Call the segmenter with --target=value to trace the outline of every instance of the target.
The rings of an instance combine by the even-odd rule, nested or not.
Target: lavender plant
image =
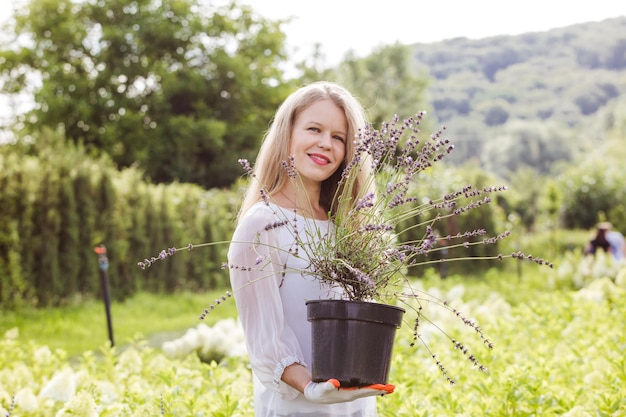
[[[411,324],[414,341],[420,339],[419,326],[422,321],[429,321],[423,311],[424,303],[435,304],[448,310],[476,332],[487,347],[491,348],[494,344],[484,336],[480,327],[446,302],[415,287],[408,273],[409,268],[442,260],[429,260],[428,254],[446,249],[495,244],[510,235],[509,231],[490,236],[485,229],[469,230],[452,235],[440,236],[435,232],[437,223],[450,217],[458,216],[491,203],[493,194],[506,190],[505,186],[476,188],[470,185],[435,199],[419,198],[412,193],[412,188],[424,171],[453,151],[454,145],[443,136],[444,128],[438,131],[423,142],[419,139],[420,125],[425,112],[401,121],[396,115],[391,122],[384,122],[378,130],[370,126],[359,131],[355,138],[355,158],[348,162],[342,173],[339,187],[332,201],[336,214],[331,218],[333,226],[322,239],[310,239],[311,235],[321,232],[313,226],[299,224],[295,213],[270,204],[273,200],[262,183],[260,200],[272,207],[280,220],[265,227],[266,231],[278,228],[288,228],[293,234],[296,243],[293,248],[276,250],[288,250],[290,255],[306,260],[306,268],[300,272],[314,277],[323,283],[342,290],[343,298],[358,301],[373,301],[404,305],[415,313]],[[552,267],[552,263],[520,252],[494,256],[472,257],[456,257],[444,261],[514,258]],[[449,336],[454,347],[465,355],[478,369],[485,370],[475,357],[464,344]],[[224,269],[264,270],[269,260],[259,258],[254,265],[223,265]],[[171,248],[156,256],[138,263],[141,268],[145,268],[176,253],[179,249]],[[296,188],[299,180],[293,160],[283,161],[283,167]],[[201,319],[232,294],[228,292],[202,313]],[[239,160],[253,181],[256,177],[253,169],[247,160]],[[364,168],[369,173],[361,187],[357,187],[358,175]],[[436,364],[450,383],[454,381],[433,353]],[[203,246],[228,243],[224,242],[210,242],[197,245],[189,245],[186,249]]]

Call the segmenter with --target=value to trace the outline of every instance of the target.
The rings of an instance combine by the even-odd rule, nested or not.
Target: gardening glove
[[[383,395],[392,393],[395,389],[395,385],[385,384],[375,384],[362,387],[358,387],[340,388],[340,382],[336,379],[330,379],[325,382],[316,383],[312,381],[307,384],[304,391],[304,396],[310,401],[317,403],[329,404],[333,403],[348,402],[360,398],[371,396]]]

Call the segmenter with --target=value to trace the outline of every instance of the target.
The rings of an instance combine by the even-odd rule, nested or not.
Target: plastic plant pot
[[[306,302],[307,310],[307,319],[311,322],[312,340],[312,380],[319,383],[335,377],[345,387],[359,387],[372,384],[387,383],[389,373],[396,330],[400,327],[405,310],[395,306],[369,302],[342,300],[311,300]]]

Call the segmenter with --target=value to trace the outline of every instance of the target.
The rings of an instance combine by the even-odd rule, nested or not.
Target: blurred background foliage
[[[342,83],[363,101],[375,126],[397,114],[404,118],[425,109],[424,139],[442,125],[456,148],[452,155],[428,174],[414,191],[418,196],[435,198],[468,185],[507,185],[510,190],[499,195],[495,204],[452,223],[441,224],[441,235],[459,230],[485,228],[492,234],[511,229],[514,237],[477,255],[532,248],[535,254],[558,254],[583,246],[597,220],[610,220],[616,229],[626,232],[626,149],[626,40],[626,17],[541,32],[473,40],[462,38],[429,44],[380,46],[363,58],[349,52],[336,67],[321,67],[323,51],[316,47],[306,61],[295,63],[296,73],[285,71],[291,63],[280,21],[269,20],[235,1],[219,7],[197,0],[74,1],[27,0],[15,6],[14,15],[0,31],[0,94],[7,99],[0,150],[0,298],[2,309],[66,304],[78,296],[96,296],[100,290],[94,246],[103,242],[108,247],[113,297],[122,300],[139,291],[207,290],[227,286],[227,276],[219,267],[225,259],[225,246],[199,249],[199,254],[179,254],[144,272],[135,263],[168,247],[229,239],[244,182],[237,159],[253,159],[278,105],[295,87],[321,78]],[[451,268],[479,270],[493,264],[460,264]]]

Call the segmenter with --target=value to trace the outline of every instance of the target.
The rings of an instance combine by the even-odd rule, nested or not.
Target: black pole
[[[100,275],[106,314],[109,339],[112,347],[114,346],[114,341],[111,311],[111,306],[107,270],[109,265],[107,256],[106,255],[106,248],[103,244],[99,244],[94,250],[98,257]]]

